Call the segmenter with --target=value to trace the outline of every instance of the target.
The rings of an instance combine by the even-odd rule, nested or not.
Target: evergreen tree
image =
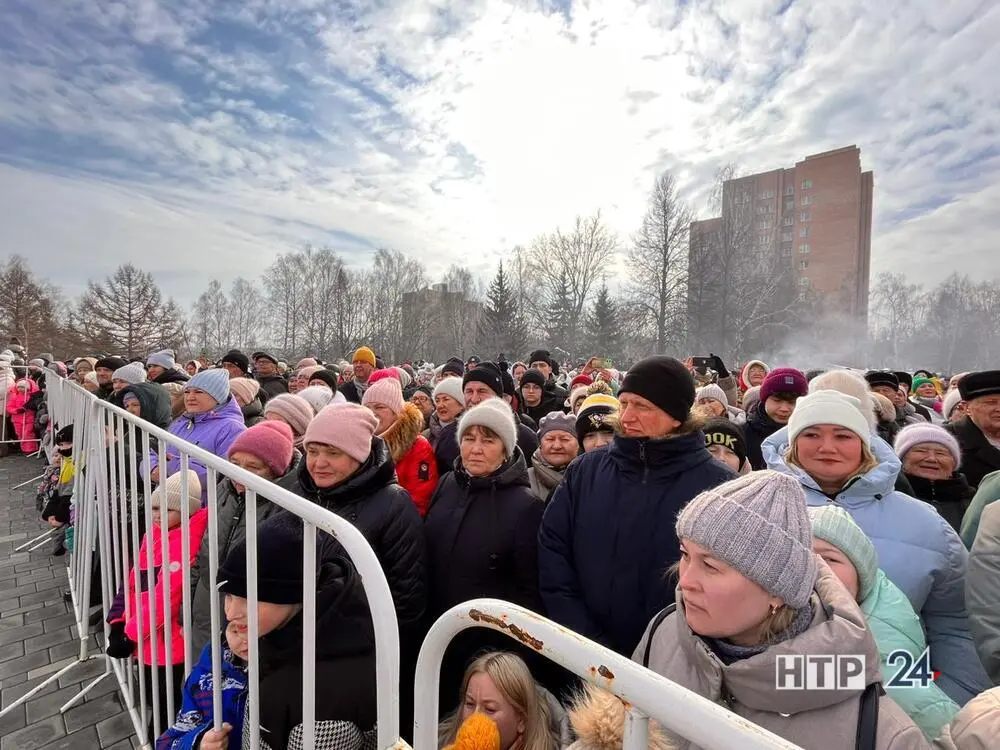
[[[554,352],[558,349],[568,350],[575,357],[577,353],[572,351],[574,342],[574,310],[573,297],[568,276],[565,271],[560,274],[557,282],[552,288],[545,310],[544,326],[550,351]]]
[[[484,352],[490,352],[489,356],[502,352],[511,356],[525,349],[527,344],[527,327],[523,312],[520,308],[510,278],[505,273],[502,261],[488,289],[486,301],[478,326],[478,337]]]
[[[618,304],[612,297],[606,285],[602,284],[586,318],[586,336],[590,355],[614,359],[618,358],[621,335],[621,316]]]

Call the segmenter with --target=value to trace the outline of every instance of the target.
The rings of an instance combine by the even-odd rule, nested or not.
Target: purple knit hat
[[[942,427],[928,423],[919,423],[906,426],[897,434],[894,443],[894,449],[897,456],[902,461],[908,451],[918,444],[925,443],[931,443],[943,446],[949,451],[954,458],[956,471],[961,466],[961,450],[958,442],[954,436]]]
[[[809,393],[809,387],[808,380],[802,372],[793,368],[777,368],[768,374],[760,387],[760,400],[763,404],[773,395],[779,393],[786,393],[804,397]]]

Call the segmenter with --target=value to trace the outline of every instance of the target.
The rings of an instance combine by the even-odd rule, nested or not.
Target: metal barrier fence
[[[77,703],[102,680],[114,676],[142,747],[149,749],[164,729],[157,718],[164,700],[167,716],[176,716],[171,670],[166,670],[166,691],[162,696],[155,680],[148,691],[134,659],[111,659],[103,653],[87,654],[92,581],[100,586],[104,644],[110,636],[106,616],[116,593],[124,591],[140,547],[140,533],[160,533],[161,569],[171,568],[165,503],[155,526],[150,504],[149,459],[153,447],[159,467],[167,467],[167,450],[178,457],[181,473],[196,463],[206,469],[208,527],[203,545],[208,544],[210,571],[198,571],[210,581],[211,633],[221,634],[223,620],[216,584],[219,560],[217,482],[225,477],[246,487],[245,504],[249,663],[246,735],[252,748],[260,748],[259,658],[257,608],[257,500],[258,493],[300,519],[303,535],[302,749],[316,748],[315,700],[316,638],[316,530],[326,532],[339,541],[359,573],[372,615],[376,642],[377,750],[408,747],[399,734],[399,639],[395,610],[383,569],[365,538],[349,521],[95,397],[76,384],[48,372],[47,389],[51,419],[56,427],[74,424],[74,486],[74,542],[67,571],[80,646],[78,658],[0,712],[4,715],[83,662],[102,658],[106,670],[63,706],[63,712]],[[734,748],[795,750],[799,748],[723,708],[530,611],[502,601],[484,599],[464,603],[446,613],[432,626],[420,650],[415,678],[414,746],[416,750],[436,750],[440,665],[446,646],[457,633],[471,627],[487,627],[534,647],[547,658],[626,701],[627,715],[624,750],[648,750],[648,716],[657,720],[665,728],[709,750]],[[187,486],[181,482],[181,561],[183,573],[180,613],[174,613],[168,577],[161,601],[149,596],[151,622],[161,606],[165,624],[178,614],[185,633],[192,633],[191,561],[198,550],[191,546]],[[214,729],[222,727],[222,646],[217,636],[211,642]],[[164,638],[165,653],[160,656],[156,637],[149,639],[151,664],[183,662],[185,675],[190,673],[194,658],[190,638],[185,638],[183,658],[172,653],[171,638]],[[126,614],[141,612],[141,585],[133,598],[125,597]],[[153,545],[146,546],[146,570],[154,569]],[[139,644],[146,639],[144,617],[137,620]],[[147,709],[151,709],[153,735],[147,731]]]

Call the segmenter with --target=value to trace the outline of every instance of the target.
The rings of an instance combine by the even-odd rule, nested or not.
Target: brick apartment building
[[[762,262],[769,255],[776,255],[778,264],[792,273],[799,290],[812,293],[826,312],[848,316],[862,324],[867,324],[870,265],[873,186],[873,172],[862,172],[860,149],[855,145],[805,157],[793,167],[764,172],[728,181],[723,186],[722,217],[695,222],[690,227],[691,262],[702,243],[718,242],[722,231],[732,233],[734,223],[741,226],[742,245],[755,245],[754,251]],[[689,295],[696,299],[699,290],[690,288]]]

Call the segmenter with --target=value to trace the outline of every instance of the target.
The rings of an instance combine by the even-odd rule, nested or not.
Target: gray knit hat
[[[499,436],[504,446],[506,459],[513,455],[518,443],[518,424],[510,406],[501,398],[490,398],[465,411],[459,422],[456,436],[457,442],[461,445],[462,437],[467,430],[474,426],[486,427]]]
[[[816,580],[818,568],[812,548],[812,530],[803,490],[798,481],[789,475],[768,470],[755,472],[699,494],[683,508],[677,520],[676,532],[679,539],[688,539],[703,547],[792,608],[797,609],[807,605]]]
[[[146,372],[140,362],[133,362],[117,369],[113,372],[112,379],[124,381],[132,385],[142,383],[146,381]]]
[[[554,431],[561,431],[566,432],[575,437],[576,435],[576,416],[559,411],[554,411],[541,418],[539,423],[538,436],[540,440],[546,433]]]

